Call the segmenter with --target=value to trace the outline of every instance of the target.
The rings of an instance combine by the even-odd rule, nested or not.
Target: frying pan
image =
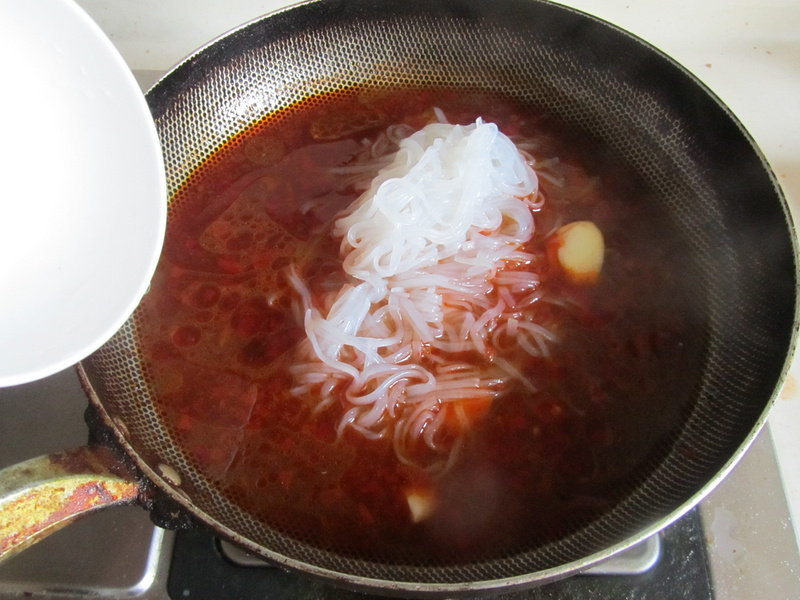
[[[774,177],[751,138],[726,107],[680,65],[629,33],[580,12],[542,1],[404,0],[366,1],[320,0],[273,14],[231,31],[186,59],[148,91],[147,98],[160,135],[171,197],[203,160],[228,139],[268,113],[308,97],[357,85],[396,85],[470,87],[496,91],[544,110],[604,143],[645,182],[649,195],[682,232],[692,252],[695,294],[703,312],[705,353],[699,364],[691,407],[662,458],[641,474],[634,489],[606,513],[567,535],[509,556],[488,557],[457,565],[409,565],[338,554],[278,531],[257,520],[227,498],[199,473],[157,413],[137,343],[137,312],[110,341],[78,367],[90,401],[113,432],[138,472],[195,518],[229,540],[274,563],[359,589],[414,595],[465,593],[535,585],[577,572],[639,542],[683,515],[705,496],[737,462],[764,423],[793,351],[797,318],[797,254],[790,212]],[[102,449],[89,447],[5,470],[0,488],[5,501],[3,544],[16,548],[73,516],[65,504],[85,510],[142,497],[142,488],[129,469]],[[32,469],[43,469],[58,481],[68,475],[75,492],[66,499],[26,486]],[[60,503],[46,518],[36,514],[26,523],[22,499],[32,497]]]

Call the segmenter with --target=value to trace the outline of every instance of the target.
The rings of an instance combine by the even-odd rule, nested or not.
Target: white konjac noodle
[[[447,419],[465,428],[470,424],[463,403],[496,399],[507,379],[520,379],[527,387],[534,387],[495,349],[511,344],[535,355],[547,354],[552,333],[524,317],[524,307],[537,299],[538,275],[528,267],[534,258],[522,249],[534,233],[534,212],[542,202],[532,158],[521,152],[494,124],[479,120],[465,127],[436,121],[399,142],[398,150],[366,190],[334,223],[332,234],[341,240],[340,254],[350,282],[315,306],[302,278],[293,269],[290,279],[302,298],[307,339],[299,346],[300,357],[293,370],[297,396],[313,392],[320,398],[320,410],[339,400],[346,405],[338,432],[350,427],[370,438],[391,436],[400,459],[412,463],[416,444],[424,444],[439,460],[425,466],[435,470],[445,467],[455,447],[440,448],[437,432]]]

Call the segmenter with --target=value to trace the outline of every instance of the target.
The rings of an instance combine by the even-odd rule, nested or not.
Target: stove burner
[[[632,575],[644,573],[654,566],[658,560],[661,552],[661,535],[654,535],[633,547],[586,571],[585,574],[600,575]],[[219,540],[219,553],[236,567],[270,567],[267,562],[224,540]]]
[[[631,549],[629,556],[613,557],[610,564],[604,564],[586,573],[530,590],[511,592],[498,596],[498,600],[562,600],[602,598],[636,598],[640,600],[654,600],[675,597],[675,590],[681,590],[681,597],[697,600],[713,600],[705,542],[698,512],[693,510],[659,535]],[[275,568],[202,530],[178,531],[175,541],[175,549],[167,587],[170,599],[225,600],[229,598],[257,598],[267,600],[293,600],[297,598],[314,598],[318,600],[376,600],[381,597],[336,588],[316,579]]]

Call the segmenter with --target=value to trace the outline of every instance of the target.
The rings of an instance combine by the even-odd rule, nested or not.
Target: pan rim
[[[792,234],[791,239],[795,275],[794,292],[794,324],[787,354],[772,395],[750,432],[713,478],[669,515],[664,523],[659,522],[607,550],[592,555],[587,559],[566,564],[569,569],[562,573],[562,566],[530,574],[486,581],[454,584],[450,583],[388,582],[393,590],[415,593],[465,592],[525,586],[535,583],[545,583],[581,570],[644,539],[680,518],[708,494],[730,471],[749,447],[764,423],[778,391],[787,374],[789,365],[797,345],[798,284],[797,237]],[[377,583],[385,591],[386,580],[339,573],[276,553],[235,533],[212,517],[196,508],[187,507],[200,517],[206,525],[230,538],[267,559],[287,567],[299,570],[367,589],[375,589]],[[701,87],[708,98],[712,99],[735,125],[756,155],[772,183],[784,212],[787,224],[794,234],[795,228],[788,205],[775,175],[750,135],[735,116],[715,94],[693,74],[656,48],[632,34],[597,18],[590,18],[613,28],[660,55]],[[327,0],[311,0],[275,12],[248,22],[220,36],[183,60],[148,91],[148,97],[173,73],[188,64],[207,49],[238,32],[277,14],[286,12],[298,6],[330,4]],[[172,486],[146,465],[141,465],[146,473],[157,481],[168,484],[165,490],[173,492]],[[185,499],[176,491],[172,497],[185,506]],[[586,16],[578,10],[568,9],[572,12]],[[138,463],[139,453],[134,453]]]

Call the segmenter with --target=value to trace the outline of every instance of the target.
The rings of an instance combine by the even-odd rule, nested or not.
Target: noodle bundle
[[[302,298],[306,339],[300,346],[300,359],[293,369],[297,396],[313,390],[320,399],[319,411],[339,401],[345,409],[337,430],[354,429],[369,438],[392,437],[399,459],[433,469],[445,468],[458,444],[458,435],[467,430],[477,407],[486,407],[499,396],[508,378],[520,379],[528,388],[535,386],[495,351],[500,345],[511,343],[534,355],[545,355],[554,335],[525,316],[524,307],[535,301],[539,278],[533,269],[535,258],[523,248],[535,232],[533,213],[542,204],[532,160],[493,124],[480,120],[465,126],[435,122],[401,140],[388,165],[365,187],[366,191],[334,222],[332,235],[341,240],[340,254],[349,282],[339,290],[314,302],[299,273],[292,271],[291,282]]]

